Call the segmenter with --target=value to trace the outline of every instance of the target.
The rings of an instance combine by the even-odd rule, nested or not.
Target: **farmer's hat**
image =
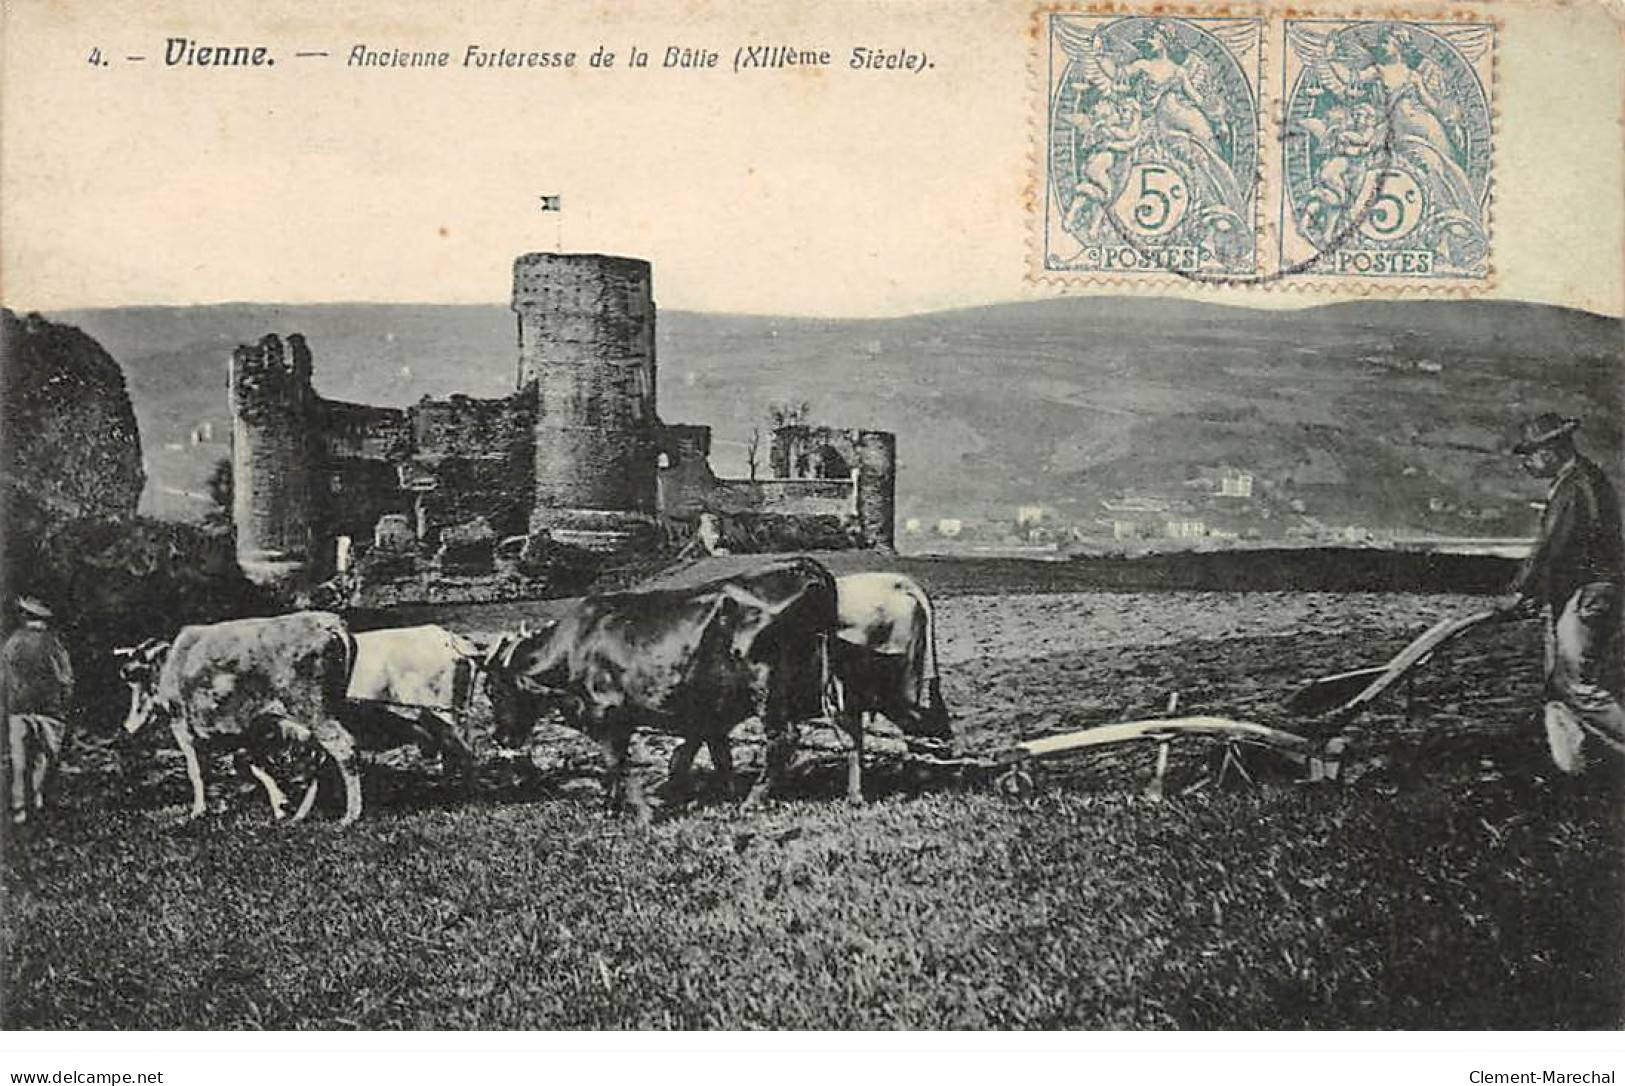
[[[41,619],[50,619],[54,617],[49,607],[37,598],[30,596],[21,596],[16,600],[16,605],[19,611],[28,616]]]
[[[1579,418],[1566,418],[1551,412],[1545,412],[1524,421],[1521,428],[1521,440],[1512,447],[1515,454],[1524,455],[1568,436],[1582,424]]]

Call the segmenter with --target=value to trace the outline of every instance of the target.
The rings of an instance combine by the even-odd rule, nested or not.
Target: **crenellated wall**
[[[772,431],[768,462],[774,477],[784,479],[850,479],[857,518],[866,545],[888,549],[895,545],[896,436],[890,432],[813,426],[788,426]]]

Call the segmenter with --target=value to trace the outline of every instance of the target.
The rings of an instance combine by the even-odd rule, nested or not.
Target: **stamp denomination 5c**
[[[1487,24],[1285,19],[1282,79],[1283,108],[1280,261],[1283,275],[1439,280],[1485,280],[1490,274],[1490,235],[1493,27]]]
[[[1063,274],[1249,276],[1258,272],[1259,91],[1264,23],[1260,19],[1050,13],[1045,24],[1049,53],[1043,270]]]

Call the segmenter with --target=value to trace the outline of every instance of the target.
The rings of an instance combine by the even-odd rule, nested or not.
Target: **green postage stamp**
[[[1435,24],[1393,21],[1286,20],[1282,75],[1285,124],[1282,138],[1280,263],[1283,274],[1376,277],[1402,280],[1483,279],[1489,276],[1492,126],[1490,73],[1494,28],[1487,24]]]
[[[1031,234],[1041,247],[1033,276],[1064,283],[1146,279],[1299,287],[1363,281],[1369,289],[1480,289],[1492,281],[1491,226],[1495,25],[1486,21],[1187,15],[1155,11],[1040,12],[1037,67],[1044,87],[1041,197],[1033,202],[1043,224]]]
[[[1049,14],[1051,92],[1047,126],[1049,174],[1045,266],[1048,271],[1117,274],[1168,273],[1204,276],[1250,276],[1258,273],[1258,172],[1262,20]]]

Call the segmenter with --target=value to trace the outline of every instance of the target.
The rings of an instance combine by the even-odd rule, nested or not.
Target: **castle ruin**
[[[495,401],[458,395],[395,409],[327,399],[314,393],[312,353],[301,335],[269,336],[234,351],[230,368],[233,510],[239,564],[258,581],[306,585],[351,571],[367,587],[395,586],[391,598],[483,598],[544,589],[550,562],[652,553],[691,536],[704,513],[740,524],[746,549],[893,545],[896,437],[888,432],[789,426],[770,434],[769,480],[718,479],[709,467],[710,427],[664,424],[659,416],[651,267],[646,261],[594,254],[529,253],[515,261],[512,306],[518,320],[515,392]]]

